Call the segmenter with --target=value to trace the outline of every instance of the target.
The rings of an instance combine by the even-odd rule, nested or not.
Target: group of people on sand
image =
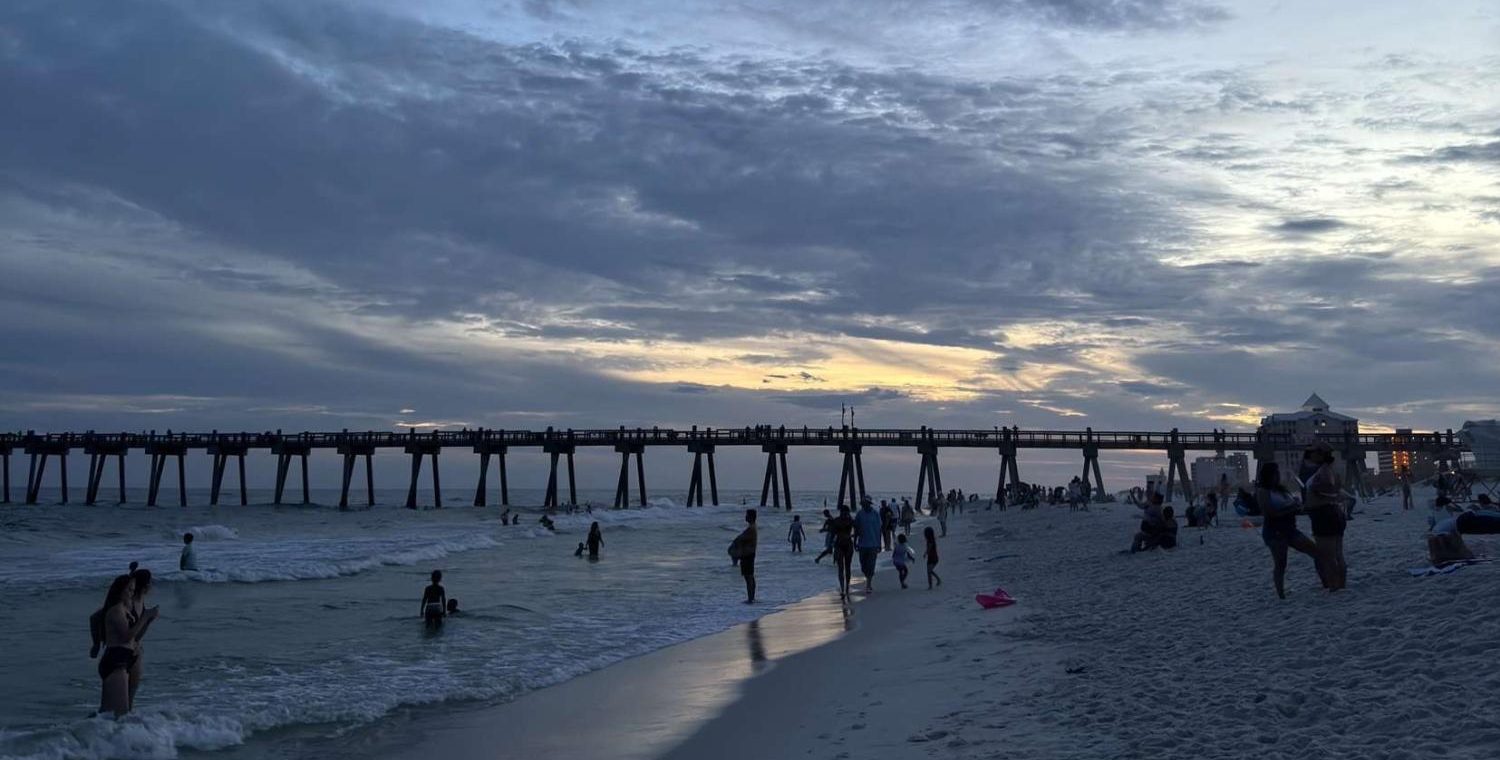
[[[863,496],[859,510],[852,514],[848,505],[839,504],[837,516],[825,509],[823,513],[824,522],[819,531],[825,534],[825,549],[815,559],[815,564],[831,554],[838,576],[840,599],[849,599],[854,559],[859,559],[861,573],[865,579],[865,594],[873,593],[873,580],[881,553],[890,552],[902,588],[908,588],[909,567],[918,558],[910,543],[909,535],[916,518],[916,509],[905,498],[899,510],[888,502],[882,502],[882,507],[878,512],[871,497]],[[939,560],[937,541],[938,532],[928,525],[923,531],[924,551],[929,589],[941,584],[941,578],[936,571]],[[946,501],[933,498],[942,505],[934,507],[935,513],[945,515]],[[898,525],[903,531],[896,534]]]
[[[1329,591],[1338,591],[1346,587],[1347,565],[1343,550],[1343,540],[1352,506],[1334,466],[1336,459],[1331,446],[1324,442],[1318,442],[1306,448],[1296,479],[1301,486],[1300,493],[1295,493],[1285,485],[1278,463],[1271,461],[1261,463],[1255,483],[1255,502],[1262,519],[1262,537],[1273,558],[1273,584],[1279,598],[1285,598],[1285,576],[1290,549],[1311,557],[1323,588]],[[1298,515],[1308,516],[1312,538],[1301,532],[1297,525]]]

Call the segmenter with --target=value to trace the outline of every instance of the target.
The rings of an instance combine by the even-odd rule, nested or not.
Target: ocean
[[[265,758],[360,755],[340,740],[397,714],[457,703],[467,707],[499,703],[636,655],[731,627],[836,586],[830,563],[812,565],[821,544],[819,510],[833,494],[803,492],[794,511],[809,523],[808,554],[793,556],[787,550],[788,513],[761,510],[758,605],[743,605],[743,584],[725,549],[744,523],[741,500],[754,505],[759,492],[721,491],[725,506],[687,509],[664,498],[645,508],[559,515],[555,534],[538,525],[539,508],[526,509],[519,526],[500,525],[500,507],[475,508],[456,497],[441,509],[405,510],[404,491],[377,491],[377,507],[343,512],[332,506],[271,506],[269,492],[251,492],[252,505],[207,507],[207,493],[191,491],[189,507],[40,505],[0,507],[0,606],[12,611],[0,632],[6,686],[0,690],[0,756],[8,758],[168,758],[182,756]],[[110,581],[134,560],[157,578],[148,600],[162,611],[145,640],[145,674],[134,713],[121,721],[94,717],[100,685],[89,651],[88,617],[101,603]],[[443,569],[445,587],[464,612],[433,634],[419,618],[420,595],[433,569]],[[593,520],[602,524],[605,544],[599,563],[573,557]],[[200,572],[176,570],[183,532],[194,532]],[[613,492],[580,492],[580,500],[608,504]],[[514,503],[540,503],[542,493],[517,490]],[[316,491],[313,500],[334,505],[338,492]]]

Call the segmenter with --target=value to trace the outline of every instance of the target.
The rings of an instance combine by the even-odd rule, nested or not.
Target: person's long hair
[[[138,599],[144,597],[151,587],[152,579],[152,574],[148,569],[140,568],[131,573],[131,577],[135,580],[135,587],[134,596]]]
[[[126,589],[130,584],[132,580],[132,576],[128,574],[124,574],[116,577],[112,582],[103,605],[103,610],[108,610],[125,600]]]
[[[1258,488],[1264,488],[1270,490],[1286,490],[1282,483],[1278,464],[1273,461],[1268,461],[1261,464],[1258,474],[1256,484]]]

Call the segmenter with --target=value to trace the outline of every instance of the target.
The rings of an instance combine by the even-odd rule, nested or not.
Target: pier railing
[[[921,454],[916,497],[942,491],[938,453],[942,448],[995,449],[1001,457],[996,496],[1003,500],[1008,487],[1020,485],[1017,455],[1021,449],[1073,449],[1083,453],[1082,479],[1097,495],[1105,493],[1097,456],[1100,450],[1157,450],[1168,454],[1168,495],[1180,479],[1184,493],[1192,492],[1186,458],[1187,451],[1248,452],[1263,461],[1321,440],[1340,453],[1346,464],[1346,478],[1363,489],[1364,456],[1370,451],[1422,452],[1441,462],[1455,462],[1468,445],[1452,431],[1425,433],[1353,433],[1306,436],[1267,433],[1158,431],[1034,430],[1000,427],[985,429],[902,429],[820,428],[759,425],[739,427],[565,429],[547,428],[543,430],[479,429],[417,431],[257,432],[0,432],[0,464],[4,464],[0,503],[10,503],[10,458],[17,450],[29,456],[26,502],[36,502],[49,459],[56,458],[63,501],[68,499],[67,454],[78,451],[90,456],[86,503],[96,503],[108,460],[115,457],[121,501],[125,490],[125,456],[134,449],[151,456],[148,503],[155,504],[169,459],[175,458],[180,502],[186,504],[185,455],[199,449],[213,456],[212,503],[217,505],[230,459],[238,460],[240,502],[245,503],[245,455],[261,448],[277,456],[275,501],[281,503],[293,463],[301,464],[302,497],[306,503],[308,456],[315,450],[332,449],[344,458],[341,506],[345,508],[358,458],[363,457],[368,498],[373,503],[373,454],[380,449],[398,449],[411,456],[411,477],[407,505],[415,507],[423,459],[430,459],[435,503],[441,505],[438,454],[449,449],[467,449],[480,456],[481,470],[474,504],[484,506],[490,460],[498,459],[500,503],[509,505],[506,456],[511,448],[535,448],[551,457],[545,507],[560,504],[559,463],[565,463],[570,504],[576,502],[574,455],[578,447],[609,447],[622,456],[615,506],[628,503],[632,454],[640,502],[646,504],[644,451],[653,447],[683,447],[694,456],[687,501],[703,505],[705,457],[711,500],[717,505],[716,447],[760,447],[768,457],[760,505],[792,503],[786,461],[789,448],[832,447],[845,455],[839,481],[839,502],[865,496],[862,457],[864,447],[915,448]]]

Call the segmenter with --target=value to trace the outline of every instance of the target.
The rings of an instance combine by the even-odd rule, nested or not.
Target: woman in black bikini
[[[144,616],[146,608],[145,599],[152,586],[152,576],[149,570],[143,568],[133,570],[131,574],[134,586],[129,605],[129,621],[132,626]],[[143,661],[144,649],[142,640],[150,623],[149,619],[134,640],[136,657],[129,670],[129,707],[133,709],[135,697],[143,676]]]
[[[130,711],[130,670],[137,658],[136,650],[138,639],[159,613],[158,607],[144,608],[140,616],[132,620],[130,607],[135,591],[135,582],[131,575],[123,575],[116,578],[111,585],[104,604],[104,619],[105,647],[99,661],[98,670],[102,683],[101,712],[113,712],[117,718]]]

